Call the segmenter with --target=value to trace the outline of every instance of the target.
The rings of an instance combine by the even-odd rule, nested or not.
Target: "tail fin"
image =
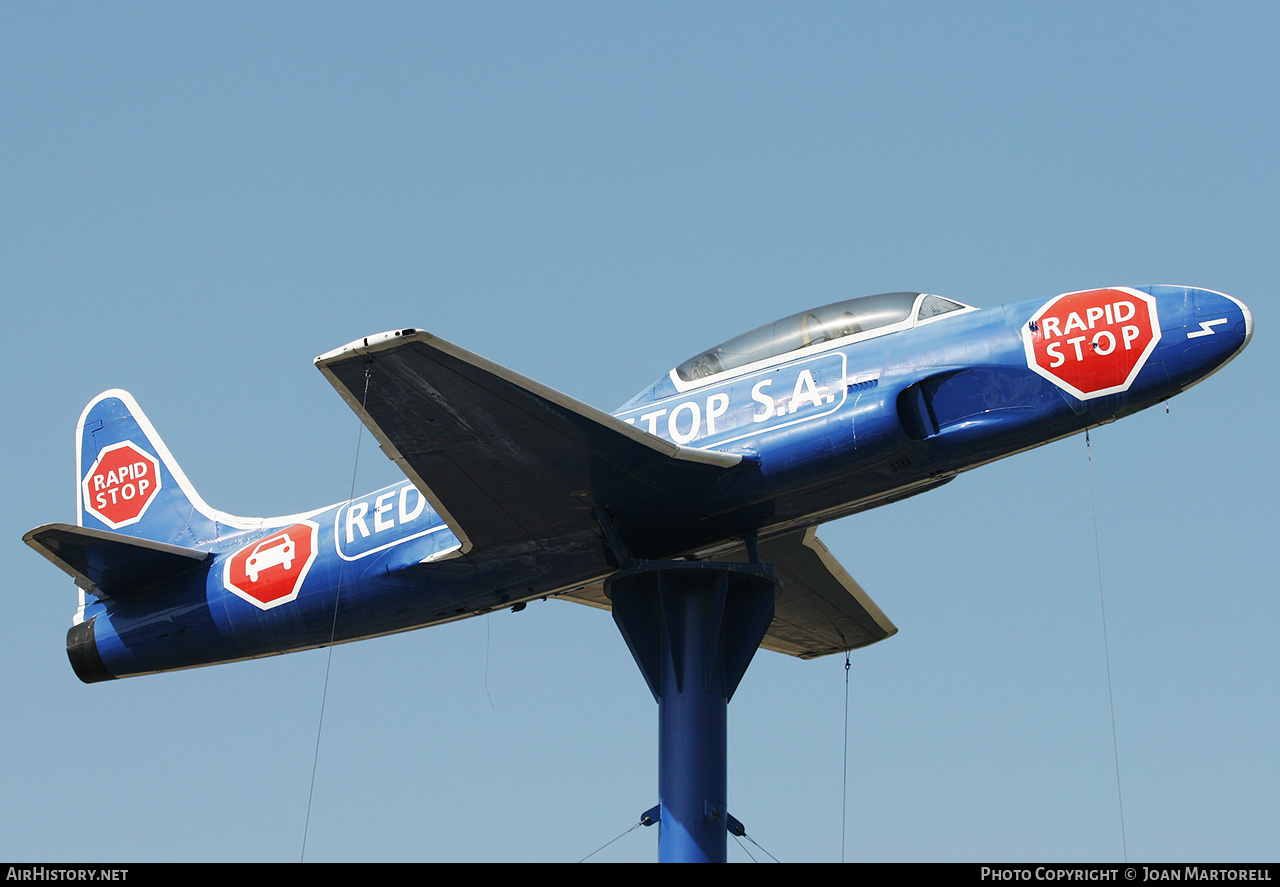
[[[131,395],[115,388],[99,395],[86,406],[77,428],[77,523],[82,527],[109,531],[148,540],[190,547],[207,547],[222,537],[267,525],[267,520],[235,517],[212,509],[199,496]]]

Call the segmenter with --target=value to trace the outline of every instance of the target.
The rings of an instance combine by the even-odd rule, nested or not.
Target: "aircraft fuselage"
[[[617,568],[618,548],[642,558],[710,557],[754,534],[762,540],[930,490],[968,469],[1123,417],[1174,396],[1221,367],[1245,346],[1253,321],[1243,304],[1217,293],[1179,286],[1113,289],[981,309],[955,304],[928,318],[919,299],[902,319],[863,330],[853,319],[839,331],[816,334],[818,315],[803,316],[798,348],[746,354],[732,367],[726,349],[672,371],[613,415],[627,424],[683,448],[735,455],[742,461],[697,496],[671,490],[660,522],[603,501],[622,544],[610,546],[609,531],[577,531],[494,552],[466,548],[427,496],[410,480],[313,512],[248,527],[217,521],[191,522],[179,543],[211,553],[204,561],[165,574],[139,594],[87,597],[67,642],[81,679],[97,680],[269,655],[416,628],[483,613],[597,583]],[[105,473],[106,455],[89,440],[80,456],[84,528],[130,533],[130,517],[105,498],[97,512],[93,496],[147,496],[149,447]],[[154,484],[168,490],[185,485],[165,453],[157,453]],[[127,415],[133,404],[104,396],[94,409]]]

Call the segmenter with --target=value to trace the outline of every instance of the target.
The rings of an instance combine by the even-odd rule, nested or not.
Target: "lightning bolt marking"
[[[1194,332],[1187,332],[1187,339],[1216,334],[1212,327],[1228,323],[1228,319],[1224,317],[1210,321],[1205,321],[1200,323],[1201,330]]]

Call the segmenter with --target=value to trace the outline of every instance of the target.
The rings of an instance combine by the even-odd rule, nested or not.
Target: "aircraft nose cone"
[[[1242,301],[1210,289],[1184,289],[1181,303],[1183,323],[1165,331],[1167,339],[1165,363],[1172,379],[1179,381],[1182,391],[1206,378],[1240,353],[1252,338],[1253,320],[1251,312]]]
[[[1236,342],[1233,355],[1243,349],[1251,339],[1253,331],[1253,320],[1251,312],[1243,302],[1220,292],[1202,289],[1195,289],[1191,291],[1195,307],[1194,318],[1199,328],[1190,330],[1190,335],[1199,338],[1208,338],[1204,333],[1206,329],[1212,329],[1214,334],[1226,334],[1228,338]]]

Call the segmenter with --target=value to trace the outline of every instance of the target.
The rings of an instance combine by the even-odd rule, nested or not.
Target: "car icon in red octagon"
[[[295,555],[295,543],[287,533],[282,533],[258,543],[250,555],[246,564],[246,571],[252,582],[257,582],[260,571],[273,566],[282,566],[286,571],[290,569]]]

